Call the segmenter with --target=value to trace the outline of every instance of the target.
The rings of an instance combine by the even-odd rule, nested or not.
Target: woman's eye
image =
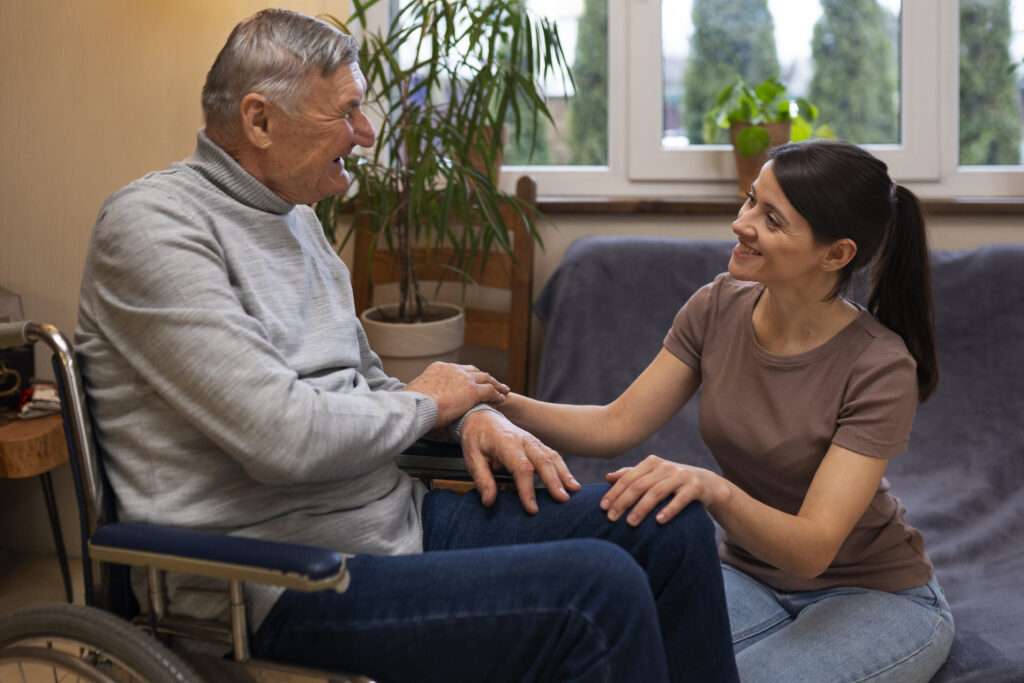
[[[781,223],[774,214],[769,213],[767,216],[768,224],[774,227],[780,227]]]
[[[756,200],[752,192],[748,191],[745,194],[747,202],[751,204],[752,206],[756,204]]]

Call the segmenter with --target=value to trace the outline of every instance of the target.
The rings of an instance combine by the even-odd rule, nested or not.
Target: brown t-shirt
[[[889,459],[905,452],[918,400],[915,362],[900,337],[863,310],[857,318],[822,346],[794,356],[778,356],[767,352],[755,339],[752,320],[753,309],[764,288],[757,283],[739,281],[725,273],[696,292],[677,315],[664,343],[666,349],[697,372],[702,384],[699,425],[701,435],[722,469],[724,476],[759,501],[789,514],[797,514],[818,468],[832,443],[867,456]],[[795,592],[842,586],[857,586],[894,592],[927,583],[933,568],[924,550],[921,534],[904,521],[904,509],[889,491],[889,482],[883,479],[869,506],[840,549],[831,566],[817,578],[806,581],[761,561],[726,537],[720,547],[721,560],[782,591]]]

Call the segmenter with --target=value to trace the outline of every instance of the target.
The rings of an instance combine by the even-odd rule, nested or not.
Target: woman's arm
[[[495,406],[513,422],[536,436],[556,450],[594,457],[612,457],[641,442],[659,428],[689,400],[699,384],[698,373],[663,348],[652,362],[621,396],[609,405],[567,405],[542,402],[516,394],[509,394],[503,402]]]
[[[705,469],[686,466],[652,456],[635,467],[621,469],[607,475],[613,486],[600,503],[613,522],[628,510],[627,523],[636,526],[662,499],[672,498],[657,515],[659,523],[665,523],[691,502],[700,500],[734,542],[761,560],[801,578],[815,578],[829,567],[842,544],[866,510],[877,490],[887,465],[884,459],[865,456],[833,444],[818,469],[798,513],[794,516],[760,502],[723,477]]]

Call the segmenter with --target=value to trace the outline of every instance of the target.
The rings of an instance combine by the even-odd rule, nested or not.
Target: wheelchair
[[[64,681],[171,683],[274,680],[276,674],[310,677],[337,683],[369,681],[366,677],[338,672],[303,669],[250,657],[244,589],[246,583],[257,583],[301,591],[347,590],[351,581],[342,554],[325,548],[215,534],[159,525],[117,522],[114,495],[104,474],[101,453],[94,439],[79,366],[71,344],[55,326],[30,322],[0,323],[0,348],[43,342],[52,350],[52,364],[61,399],[63,420],[80,521],[85,606],[56,605],[27,609],[0,621],[0,681]],[[167,571],[227,580],[230,603],[230,623],[173,616],[167,609],[165,579]],[[422,440],[397,457],[399,466],[412,476],[428,480],[471,481],[457,445]],[[148,612],[141,615],[130,586],[129,572],[132,567],[146,569]],[[179,654],[170,647],[182,639],[204,643],[204,649],[219,648],[219,655]]]

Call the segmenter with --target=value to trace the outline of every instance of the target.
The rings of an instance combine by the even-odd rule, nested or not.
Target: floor
[[[40,604],[64,602],[65,598],[59,567],[55,556],[43,555],[17,554],[0,547],[0,618],[19,610]],[[328,683],[323,679],[286,673],[249,670],[248,677],[239,678],[238,682],[265,683]],[[54,680],[52,676],[34,672],[29,668],[20,672],[13,668],[0,666],[0,683],[11,681],[22,681],[29,683]],[[71,559],[71,571],[76,603],[81,605],[83,593],[82,570],[81,560]],[[207,680],[228,680],[221,670],[206,676]]]

